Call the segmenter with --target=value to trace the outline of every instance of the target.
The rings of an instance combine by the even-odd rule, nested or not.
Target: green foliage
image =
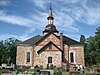
[[[84,35],[81,35],[80,37],[80,41],[83,45],[84,44],[86,43],[86,39]]]
[[[99,57],[100,49],[100,28],[99,26],[96,30],[98,31],[95,32],[95,36],[91,36],[87,38],[86,39],[84,35],[81,35],[80,40],[81,43],[85,45],[84,46],[85,51],[84,49],[85,55],[85,62],[87,66],[96,65],[96,64],[100,64],[100,55]]]
[[[98,30],[94,33],[96,34],[95,37],[96,42],[96,46],[99,52],[100,52],[100,27],[99,27],[95,30]]]
[[[2,71],[1,67],[0,70],[0,75],[1,75]]]
[[[1,63],[5,62],[6,64],[6,58],[7,60],[6,53],[7,55],[6,49],[3,43],[3,41],[1,41],[0,44],[0,66],[1,64]]]
[[[1,58],[0,63],[1,66],[1,63],[6,63],[7,65],[8,62],[8,58],[9,60],[9,65],[11,63],[15,64],[16,62],[16,56],[17,44],[21,42],[22,41],[17,40],[19,39],[10,38],[6,40],[0,42],[0,60]]]

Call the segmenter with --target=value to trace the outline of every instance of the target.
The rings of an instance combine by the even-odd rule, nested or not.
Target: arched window
[[[52,63],[52,57],[48,57],[48,63]]]
[[[27,52],[27,62],[30,62],[30,52]]]
[[[74,53],[72,51],[70,54],[70,62],[74,62]]]
[[[69,54],[69,59],[70,63],[75,63],[75,51],[70,51]]]

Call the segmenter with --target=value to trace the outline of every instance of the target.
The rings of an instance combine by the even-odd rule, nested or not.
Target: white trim
[[[24,64],[26,64],[26,51],[25,53],[24,60]]]
[[[48,61],[48,57],[52,57],[52,63],[53,65],[55,61],[52,55],[50,54],[48,54],[47,59],[47,63]]]
[[[75,58],[75,51],[74,50],[70,50],[69,53],[69,62],[72,63],[76,63]],[[70,53],[73,53],[74,58],[74,62],[71,62],[70,57]]]
[[[30,51],[30,63],[32,63],[32,51]]]
[[[30,62],[28,62],[28,63],[32,63],[32,52],[31,51],[27,51],[26,53],[25,51],[25,64],[27,64],[27,57],[27,53],[30,52]]]

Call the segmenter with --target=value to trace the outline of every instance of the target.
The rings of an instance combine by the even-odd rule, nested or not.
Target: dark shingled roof
[[[63,36],[63,42],[68,45],[80,45],[78,44],[83,45],[81,43],[74,40],[66,36]]]
[[[19,44],[25,44],[34,45],[44,37],[45,36],[36,35],[38,36],[35,36],[29,39],[24,41],[21,43]],[[68,45],[82,45],[82,44],[68,37],[64,36],[63,37],[63,42]],[[57,36],[58,39],[60,39],[60,36]]]
[[[39,40],[43,38],[43,36],[38,35],[36,36],[35,36],[29,39],[24,41],[21,43],[19,44],[26,44],[33,45],[39,41]]]
[[[45,31],[44,29],[43,33],[48,32],[54,32],[59,33],[56,28],[56,26],[52,24],[48,24],[45,28]]]

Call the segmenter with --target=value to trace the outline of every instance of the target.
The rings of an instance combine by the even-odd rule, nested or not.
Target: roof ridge
[[[49,32],[49,33],[43,36],[36,44],[40,43],[38,42],[40,41],[44,38],[50,35],[51,34],[55,35],[58,39],[57,34],[56,36],[53,32]]]

